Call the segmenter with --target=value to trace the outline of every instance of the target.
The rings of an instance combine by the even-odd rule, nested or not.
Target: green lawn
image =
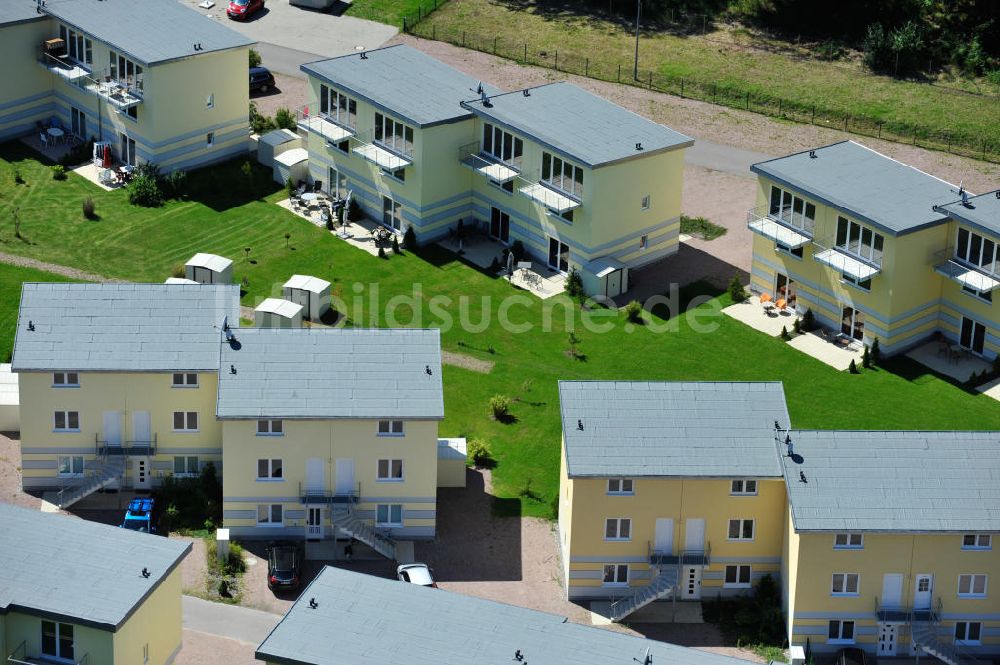
[[[868,135],[880,134],[910,141],[914,124],[929,130],[921,142],[945,149],[949,141],[935,133],[966,137],[972,147],[966,152],[981,156],[983,139],[992,144],[991,153],[1000,160],[1000,133],[995,86],[985,85],[984,95],[962,93],[947,85],[896,80],[867,73],[857,61],[826,62],[809,56],[806,48],[761,37],[746,30],[719,30],[704,36],[649,30],[640,41],[639,79],[645,84],[651,71],[655,88],[741,108],[746,106],[746,94],[752,92],[751,109],[810,123],[816,107],[816,122],[843,128],[843,114],[849,114],[849,129]],[[531,63],[612,81],[631,82],[634,58],[634,24],[576,11],[572,4],[554,0],[525,0],[521,2],[498,2],[494,0],[452,0],[417,26],[416,34],[473,48]]]
[[[6,363],[10,361],[10,357],[12,352],[17,318],[17,310],[21,293],[21,286],[23,282],[52,282],[73,281],[61,276],[30,268],[18,267],[0,263],[0,362]],[[6,244],[0,246],[6,249]]]
[[[402,27],[403,17],[406,17],[408,23],[414,22],[448,0],[353,0],[345,12],[346,15],[377,21],[398,27]]]
[[[416,291],[414,302],[397,304],[394,311],[397,325],[443,326],[442,348],[497,363],[489,375],[448,365],[443,368],[446,414],[441,435],[483,438],[491,444],[499,463],[494,476],[504,510],[547,516],[557,491],[560,429],[556,382],[561,379],[784,380],[794,426],[802,428],[1000,428],[1000,404],[924,373],[916,365],[900,362],[890,371],[870,371],[856,376],[836,371],[731,319],[719,317],[715,333],[696,333],[688,315],[675,317],[676,331],[656,333],[650,324],[633,329],[617,311],[602,312],[611,331],[600,333],[580,329],[580,312],[566,297],[542,302],[457,260],[453,255],[436,248],[383,260],[368,255],[272,204],[283,195],[273,188],[264,198],[238,200],[238,164],[189,175],[202,191],[190,200],[150,210],[129,206],[124,192],[103,192],[75,176],[58,183],[18,145],[0,146],[0,249],[122,278],[159,282],[195,251],[215,252],[236,259],[235,279],[249,278],[244,305],[277,292],[285,279],[296,271],[332,280],[353,325],[386,325],[386,305]],[[487,402],[495,393],[513,397],[514,424],[502,424],[487,417]],[[502,298],[521,293],[524,302],[507,311],[511,323],[531,323],[534,329],[520,333],[505,332],[497,323]],[[568,356],[565,312],[570,312],[583,361]],[[93,195],[101,220],[85,222],[79,212],[82,197]],[[23,242],[14,239],[9,220],[12,204],[21,208]],[[12,317],[17,298],[2,299],[4,317]],[[483,332],[463,332],[459,320],[483,325]],[[29,184],[15,186],[12,173],[15,163]],[[724,296],[696,310],[700,315],[724,303]],[[551,331],[542,330],[541,321],[553,313]],[[284,233],[291,233],[289,248],[285,247]],[[445,316],[457,324],[443,327]],[[242,248],[251,247],[250,262]]]

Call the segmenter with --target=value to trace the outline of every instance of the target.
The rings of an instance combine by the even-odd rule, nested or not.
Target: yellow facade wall
[[[3,617],[2,626],[5,635],[0,642],[5,642],[8,652],[25,653],[30,658],[39,658],[41,654],[41,626],[43,619],[38,616],[17,612],[10,612]],[[74,649],[74,658],[77,663],[87,655],[89,663],[108,663],[116,665],[114,658],[114,633],[65,620],[61,622],[73,625]],[[116,661],[123,665],[127,661]],[[5,660],[8,653],[4,652]]]
[[[114,634],[114,664],[143,663],[144,649],[148,650],[148,664],[153,665],[165,665],[173,661],[182,644],[181,569],[178,565]]]
[[[0,141],[34,131],[35,122],[51,115],[52,107],[50,75],[36,61],[38,48],[49,33],[48,21],[43,20],[0,27],[0,54],[7,70],[13,74],[6,77],[0,96]]]

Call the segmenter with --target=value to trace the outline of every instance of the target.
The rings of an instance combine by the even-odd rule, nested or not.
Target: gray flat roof
[[[0,0],[0,26],[2,26],[35,20],[42,20],[46,18],[44,15],[39,14],[36,8],[38,4],[33,0]]]
[[[304,328],[294,329],[261,328],[236,330],[236,343],[222,346],[217,415],[224,419],[282,418],[321,419],[358,418],[442,419],[444,414],[441,372],[440,331],[436,329],[336,329]]]
[[[693,144],[693,139],[649,120],[568,82],[557,82],[527,89],[491,96],[487,104],[477,98],[462,104],[485,119],[493,121],[543,144],[591,168],[652,153],[686,147]],[[643,150],[635,149],[640,142]]]
[[[407,45],[401,44],[301,65],[300,70],[318,77],[352,95],[363,99],[416,126],[428,126],[471,117],[471,112],[461,106],[461,101],[478,97],[477,89],[481,82]],[[484,89],[491,94],[499,91],[495,87],[482,83]]]
[[[960,200],[938,206],[937,210],[956,220],[974,226],[993,234],[1000,234],[1000,189],[980,195],[970,197],[964,202]]]
[[[21,612],[65,620],[106,630],[116,630],[179,563],[191,548],[189,543],[92,522],[73,517],[27,509],[0,503],[0,530],[7,540],[0,550],[0,613]],[[144,568],[151,574],[147,579],[141,574]]]
[[[955,532],[968,531],[1000,531],[1000,432],[842,431],[791,431],[794,456],[782,457],[794,528],[798,531]]]
[[[958,198],[958,187],[884,155],[853,141],[845,141],[751,165],[751,170],[808,197],[895,234],[910,232],[943,221],[946,217],[933,206]]]
[[[781,382],[716,382],[560,381],[559,394],[569,477],[781,477],[781,466],[777,456],[774,421],[786,429],[790,425]]]
[[[175,0],[46,0],[44,11],[62,21],[96,37],[143,64],[151,65],[159,62],[251,45],[256,42],[220,22],[203,15]],[[200,44],[200,50],[195,50],[194,44]]]
[[[24,283],[22,290],[12,363],[14,371],[76,370],[85,371],[216,371],[219,366],[221,327],[225,317],[235,327],[239,321],[239,286],[232,285]]]
[[[515,653],[520,651],[526,663],[571,663],[575,665],[642,664],[649,653],[655,665],[736,665],[740,662],[733,658],[599,628],[571,623],[559,616],[438,589],[434,589],[327,566],[323,569],[254,654],[258,659],[280,664],[339,665],[362,663],[369,665],[462,665],[515,662]],[[315,600],[317,608],[310,608],[310,600]]]

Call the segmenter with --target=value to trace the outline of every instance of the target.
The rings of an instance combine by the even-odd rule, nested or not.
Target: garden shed
[[[174,277],[170,277],[165,280],[165,284],[172,284],[176,285],[185,284],[199,284],[195,281],[190,279],[184,278]]]
[[[275,157],[273,168],[273,176],[276,182],[284,184],[290,178],[293,183],[308,179],[308,152],[302,148],[294,148],[283,152]]]
[[[438,440],[438,487],[466,487],[467,442],[465,438],[443,438]]]
[[[217,255],[204,253],[196,253],[185,265],[185,278],[201,284],[232,284],[232,260]]]
[[[254,321],[254,328],[300,328],[302,324],[302,316],[303,306],[283,299],[273,298],[266,298],[255,308]]]
[[[612,257],[599,257],[582,266],[581,275],[585,292],[590,295],[595,296],[599,295],[609,297],[616,297],[628,290],[628,267],[622,262]]]
[[[273,170],[275,158],[284,152],[293,149],[302,147],[301,138],[294,131],[287,129],[276,129],[261,136],[258,141],[257,160],[261,165]]]
[[[288,301],[301,305],[303,309],[302,316],[305,320],[319,321],[330,308],[330,296],[331,282],[313,276],[303,275],[293,275],[283,286],[283,297]]]

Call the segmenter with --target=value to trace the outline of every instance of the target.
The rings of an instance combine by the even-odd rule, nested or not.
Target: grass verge
[[[703,240],[710,241],[727,234],[727,228],[723,226],[716,224],[704,217],[692,217],[685,215],[681,215],[680,222],[680,233],[701,237]]]

